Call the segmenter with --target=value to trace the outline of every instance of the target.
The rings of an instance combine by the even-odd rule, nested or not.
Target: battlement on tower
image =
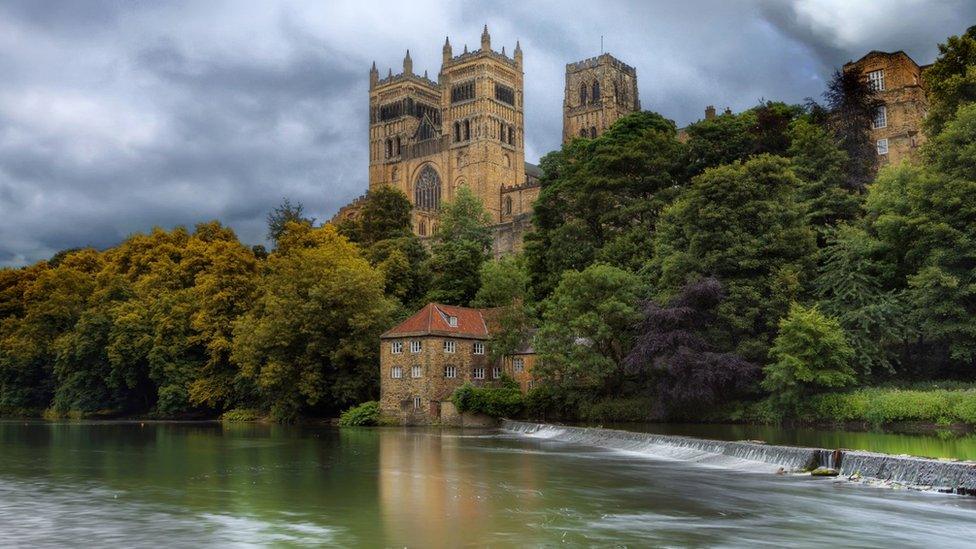
[[[621,61],[608,53],[604,53],[584,60],[567,64],[566,67],[567,72],[575,72],[595,68],[601,65],[609,65],[618,70],[631,76],[636,77],[636,69],[633,67]]]

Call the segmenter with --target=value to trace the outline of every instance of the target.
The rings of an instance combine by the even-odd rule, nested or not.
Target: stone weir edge
[[[840,476],[860,478],[865,480],[897,484],[919,489],[976,496],[976,462],[953,461],[852,450],[773,445],[747,441],[724,441],[673,435],[668,435],[592,427],[584,427],[510,420],[501,421],[500,429],[526,436],[544,430],[561,430],[564,434],[592,437],[593,442],[578,442],[581,444],[615,449],[614,441],[623,444],[638,441],[682,447],[692,447],[783,467],[794,470],[808,470],[818,467],[835,468]],[[552,440],[561,440],[558,434]]]

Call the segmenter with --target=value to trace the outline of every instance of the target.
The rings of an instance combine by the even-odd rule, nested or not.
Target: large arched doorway
[[[441,181],[437,172],[428,164],[421,169],[416,179],[414,189],[415,206],[418,210],[429,211],[436,211],[439,207],[441,195]]]

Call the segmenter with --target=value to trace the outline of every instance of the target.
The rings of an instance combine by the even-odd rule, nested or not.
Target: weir
[[[802,471],[822,467],[836,469],[840,475],[880,481],[888,481],[909,486],[965,495],[976,495],[976,463],[948,461],[847,450],[782,446],[743,441],[725,441],[598,428],[589,428],[504,420],[501,426],[503,430],[537,438],[638,453],[662,458],[691,461],[711,465],[772,471]]]

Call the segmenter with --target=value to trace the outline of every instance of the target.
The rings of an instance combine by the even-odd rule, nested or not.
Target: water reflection
[[[387,428],[340,430],[324,427],[166,423],[0,423],[0,546],[26,546],[103,545],[140,546],[308,545],[437,547],[464,544],[503,546],[546,545],[688,545],[811,544],[952,546],[966,543],[976,535],[976,499],[874,489],[843,483],[716,469],[486,431]],[[754,432],[735,432],[739,438],[758,438]]]

